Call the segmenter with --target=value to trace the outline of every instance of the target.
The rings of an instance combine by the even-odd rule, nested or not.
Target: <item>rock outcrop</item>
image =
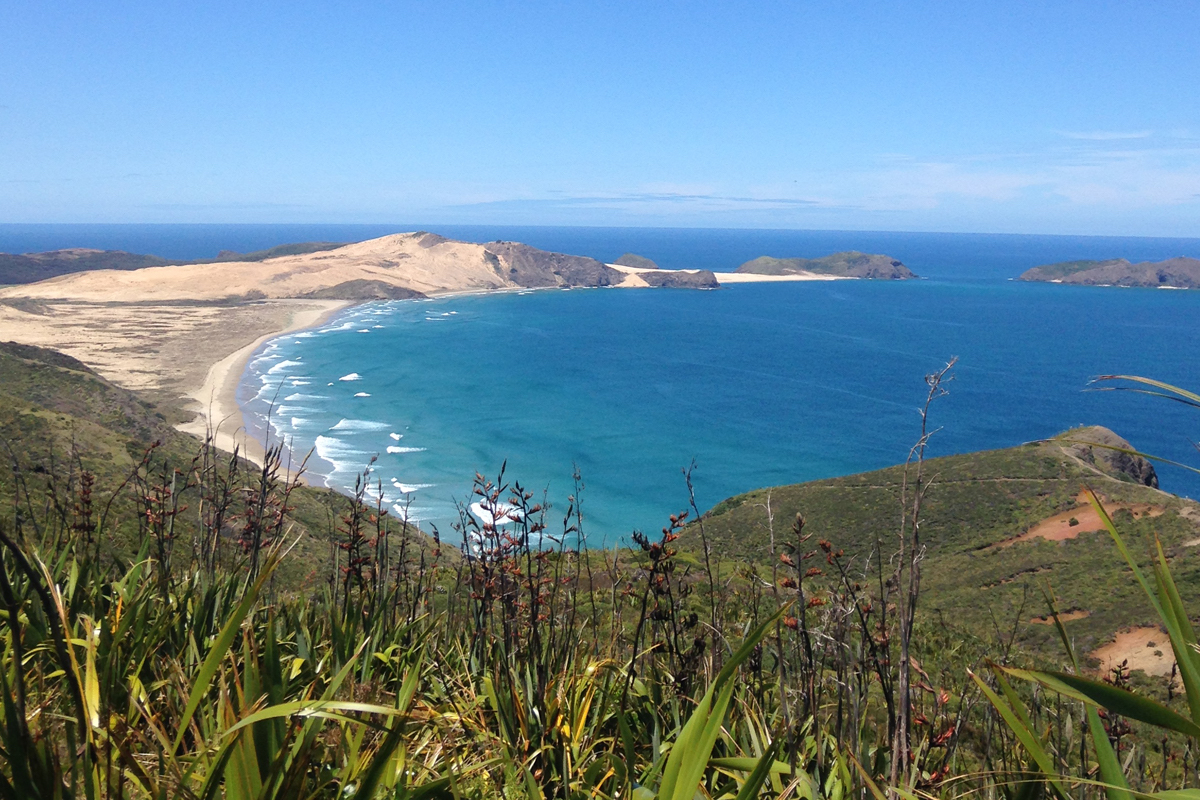
[[[637,276],[650,287],[667,288],[682,288],[711,289],[722,288],[713,271],[707,270],[686,271],[680,270],[656,270],[637,272]]]
[[[1069,454],[1083,462],[1089,464],[1114,477],[1154,488],[1158,487],[1157,473],[1150,461],[1134,453],[1134,448],[1130,443],[1109,429],[1101,426],[1090,426],[1070,430],[1055,437]]]
[[[588,286],[592,287],[613,286],[620,283],[624,278],[623,274],[592,258],[544,251],[521,243],[497,241],[485,244],[484,249],[492,256],[495,271],[500,278],[521,287],[534,288],[561,286]]]

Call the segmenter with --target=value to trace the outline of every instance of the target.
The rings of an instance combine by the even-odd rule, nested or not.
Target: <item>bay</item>
[[[1090,378],[1103,373],[1142,373],[1196,389],[1200,293],[1024,284],[1009,280],[1034,265],[1068,259],[1122,257],[1138,260],[1200,254],[1200,241],[1185,239],[829,231],[576,228],[432,225],[26,225],[0,224],[0,252],[24,252],[71,247],[122,249],[181,259],[212,257],[222,248],[246,252],[294,241],[348,241],[421,228],[470,241],[504,239],[610,260],[629,250],[653,258],[663,267],[728,270],[757,255],[812,257],[847,249],[886,253],[904,261],[927,280],[901,283],[862,282],[744,285],[711,292],[664,290],[581,290],[461,297],[360,306],[321,329],[272,341],[253,360],[239,392],[252,427],[263,434],[269,396],[275,396],[274,434],[287,436],[298,453],[322,442],[310,465],[316,478],[346,492],[372,455],[389,502],[408,502],[422,518],[445,529],[468,496],[475,471],[493,476],[507,459],[508,475],[536,492],[547,490],[557,512],[564,511],[576,465],[586,485],[582,495],[591,541],[614,541],[635,528],[655,530],[689,503],[681,469],[695,461],[696,500],[701,509],[750,488],[868,470],[903,461],[918,434],[923,375],[959,355],[952,392],[934,408],[933,455],[1015,445],[1080,424],[1106,424],[1147,452],[1195,464],[1196,414],[1181,406],[1126,393],[1086,391]],[[1184,470],[1160,465],[1161,485],[1172,492],[1200,496],[1200,481]],[[356,371],[360,381],[337,380]]]
[[[287,437],[297,452],[317,448],[311,467],[333,486],[347,491],[372,455],[379,457],[368,480],[381,483],[388,503],[410,504],[411,515],[444,528],[456,517],[455,503],[469,503],[472,475],[496,476],[504,463],[509,477],[564,510],[576,467],[586,483],[582,496],[592,541],[615,541],[634,529],[655,530],[690,503],[682,471],[693,464],[697,505],[702,511],[724,498],[750,489],[865,471],[904,461],[918,435],[925,376],[956,355],[959,361],[949,395],[934,406],[932,455],[1011,446],[1083,424],[1105,424],[1152,454],[1195,461],[1187,439],[1198,418],[1183,407],[1127,393],[1085,391],[1091,377],[1110,372],[1144,374],[1195,386],[1194,354],[1200,342],[1200,293],[1089,288],[999,281],[927,280],[897,283],[858,281],[741,285],[717,291],[657,290],[561,290],[374,304],[352,309],[316,333],[273,341],[250,366],[241,397],[245,411],[262,420],[269,398],[275,398],[274,435]],[[1161,469],[1164,489],[1191,494],[1197,485],[1182,469]]]

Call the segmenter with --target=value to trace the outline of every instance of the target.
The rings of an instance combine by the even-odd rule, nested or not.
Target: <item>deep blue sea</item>
[[[411,514],[446,530],[477,471],[493,477],[507,460],[507,475],[564,510],[576,466],[585,482],[582,500],[590,542],[615,540],[636,528],[655,530],[688,504],[682,469],[692,463],[699,507],[756,487],[846,474],[901,463],[918,435],[925,374],[959,356],[949,395],[933,406],[933,455],[1015,445],[1081,424],[1107,425],[1146,451],[1193,464],[1200,411],[1131,393],[1085,391],[1092,376],[1108,373],[1143,374],[1194,388],[1200,386],[1200,292],[1090,288],[1008,281],[1033,265],[1076,258],[1200,256],[1200,240],[862,232],[496,227],[413,225],[173,226],[0,226],[0,251],[20,252],[70,246],[117,248],[178,258],[212,256],[220,249],[254,250],[293,240],[355,240],[420,227],[467,240],[514,239],[545,248],[611,260],[628,250],[653,258],[663,267],[729,270],[757,255],[812,257],[846,249],[888,253],[927,279],[898,283],[857,281],[741,285],[719,290],[561,290],[372,304],[349,310],[319,329],[273,340],[250,363],[239,397],[258,431],[273,399],[272,435],[286,437],[298,453],[315,447],[309,470],[345,490],[375,454],[372,482],[382,481],[386,502],[409,505]],[[1200,481],[1182,469],[1159,467],[1163,489],[1200,497]]]

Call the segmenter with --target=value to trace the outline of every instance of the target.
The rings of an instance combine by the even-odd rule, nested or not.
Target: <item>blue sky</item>
[[[189,3],[147,2],[0,3],[0,222],[408,222],[822,228],[1200,236],[1200,60],[1196,56],[1200,3],[636,2]]]

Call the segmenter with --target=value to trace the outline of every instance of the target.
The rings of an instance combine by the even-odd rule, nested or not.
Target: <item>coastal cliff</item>
[[[736,269],[736,273],[770,275],[809,274],[836,277],[882,280],[901,280],[917,278],[916,274],[898,260],[886,255],[868,254],[855,251],[845,251],[814,259],[796,258],[778,258],[763,256],[744,263]]]
[[[1067,261],[1033,267],[1019,276],[1019,280],[1031,282],[1045,282],[1081,285],[1155,288],[1200,288],[1200,259],[1182,256],[1157,262],[1144,262],[1132,263],[1125,259]]]
[[[623,274],[593,258],[544,251],[531,246],[514,242],[496,241],[483,245],[495,272],[504,280],[525,288],[541,288],[559,286],[588,286],[592,287],[615,286],[623,280]]]

